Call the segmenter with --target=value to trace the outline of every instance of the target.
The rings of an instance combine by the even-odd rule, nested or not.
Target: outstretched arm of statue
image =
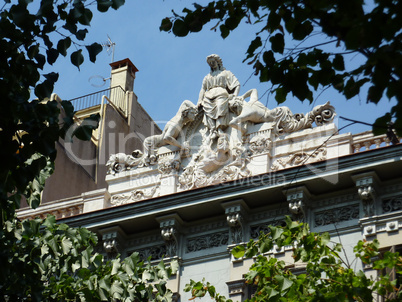
[[[258,94],[257,89],[251,89],[246,92],[246,93],[241,96],[241,98],[245,99],[249,97],[250,97],[250,99],[249,104],[251,105],[257,101],[258,101]]]
[[[200,107],[202,105],[202,101],[204,97],[205,91],[204,87],[203,89],[202,87],[201,90],[199,94],[198,102],[197,103],[197,107]]]

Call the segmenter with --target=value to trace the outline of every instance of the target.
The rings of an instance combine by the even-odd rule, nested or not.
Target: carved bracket
[[[358,190],[358,194],[362,202],[363,210],[364,217],[369,217],[374,216],[376,212],[375,207],[379,185],[379,179],[375,173],[376,172],[370,172],[362,174],[356,175],[352,177],[355,182],[356,186]]]
[[[243,200],[236,200],[238,201],[229,202],[222,204],[222,205],[225,210],[226,219],[228,224],[230,228],[230,232],[231,244],[235,244],[240,243],[244,241],[243,230],[243,222],[247,216],[247,211],[248,207]]]
[[[178,252],[178,237],[181,227],[183,223],[182,219],[176,214],[174,214],[156,218],[160,225],[161,235],[166,245],[166,256],[171,257],[177,256]]]
[[[123,243],[125,238],[125,234],[123,230],[118,226],[116,226],[109,228],[100,230],[99,233],[100,233],[102,237],[103,247],[104,251],[106,252],[108,256],[112,256],[123,250]]]
[[[308,190],[304,185],[299,187],[292,188],[283,191],[287,199],[289,210],[292,216],[295,220],[301,221],[306,219],[307,212],[307,208],[311,195]]]
[[[241,297],[245,294],[246,286],[246,284],[245,279],[241,279],[239,280],[235,280],[226,282],[228,289],[229,295],[232,299],[239,295],[241,299]]]

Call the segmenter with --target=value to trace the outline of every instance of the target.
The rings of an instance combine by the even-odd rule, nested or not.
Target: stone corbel
[[[241,279],[239,280],[235,280],[226,282],[226,283],[228,287],[229,297],[233,300],[239,300],[241,301],[244,295],[247,288],[245,281],[245,279]]]
[[[379,178],[374,171],[371,172],[369,172],[352,176],[352,178],[355,182],[357,190],[358,190],[358,194],[362,202],[364,217],[373,217],[376,213],[375,209],[376,205],[377,194],[380,182]]]
[[[226,219],[228,224],[230,228],[230,236],[231,240],[230,244],[236,244],[240,243],[244,241],[243,223],[247,215],[248,207],[243,200],[235,200],[237,201],[226,202],[221,205],[225,210]]]
[[[293,219],[299,221],[305,221],[306,219],[309,202],[311,198],[311,194],[305,186],[298,187],[282,190],[287,199],[289,210],[291,214]]]
[[[178,256],[178,252],[179,234],[183,222],[179,215],[175,214],[164,216],[155,218],[159,222],[161,231],[161,235],[166,245],[166,252],[168,257],[173,257]]]
[[[122,251],[123,249],[123,243],[125,238],[125,234],[123,230],[118,226],[116,226],[109,228],[100,230],[99,232],[102,237],[103,247],[104,251],[106,252],[108,256],[112,256]]]

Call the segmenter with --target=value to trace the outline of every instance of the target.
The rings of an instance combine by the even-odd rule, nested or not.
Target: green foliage
[[[0,252],[0,300],[7,298],[12,301],[111,301],[115,298],[119,301],[171,301],[172,294],[165,286],[166,282],[177,270],[177,261],[166,265],[162,262],[157,266],[146,263],[139,258],[138,253],[134,253],[123,260],[119,257],[107,262],[102,255],[94,252],[97,242],[96,235],[84,228],[70,228],[64,224],[56,224],[55,216],[48,216],[45,220],[37,219],[22,221],[7,221],[0,233],[0,240],[3,245]]]
[[[295,222],[287,217],[285,227],[276,227],[270,226],[270,232],[266,234],[261,233],[257,241],[251,240],[245,245],[236,246],[232,251],[232,255],[236,258],[256,258],[245,277],[246,283],[254,285],[256,289],[254,297],[250,301],[259,301],[263,302],[278,301],[373,301],[375,293],[382,296],[383,301],[402,301],[402,286],[396,288],[396,280],[390,280],[390,275],[383,272],[387,269],[393,269],[398,276],[402,276],[402,256],[397,253],[386,252],[380,254],[378,241],[359,241],[354,250],[357,259],[376,270],[379,277],[375,280],[368,277],[361,271],[354,271],[353,263],[349,263],[342,258],[343,248],[341,244],[331,242],[328,232],[321,234],[310,232],[307,224]],[[216,293],[214,287],[204,281],[198,282],[191,280],[184,290],[192,293],[192,299],[208,295],[216,301],[230,301]],[[275,246],[282,247],[292,247],[292,255],[293,263],[289,263],[266,254]],[[303,268],[304,272],[300,274],[296,274],[291,270],[298,267]]]
[[[163,18],[160,31],[171,31],[177,36],[185,36],[192,32],[198,32],[209,22],[216,22],[212,29],[219,29],[222,37],[226,39],[241,23],[252,24],[256,29],[256,37],[252,38],[244,60],[253,65],[255,72],[262,82],[270,81],[273,85],[272,92],[279,103],[283,102],[289,93],[301,100],[313,101],[313,91],[331,86],[349,99],[359,94],[363,88],[368,91],[367,102],[378,103],[381,98],[396,99],[398,104],[392,108],[389,114],[394,121],[398,134],[402,137],[402,90],[400,89],[402,73],[402,4],[399,0],[377,1],[367,4],[360,0],[337,1],[325,0],[320,1],[304,0],[291,1],[257,0],[218,0],[203,5],[195,3],[193,9],[185,8],[181,14],[174,13],[172,17]],[[386,120],[390,119],[384,117],[376,121],[376,131],[386,132]],[[346,55],[355,60],[357,56],[360,61],[359,65],[345,63]]]
[[[59,103],[51,96],[55,82],[59,79],[56,72],[43,73],[44,68],[55,63],[60,55],[69,56],[72,64],[80,68],[85,58],[83,50],[88,54],[90,61],[94,62],[102,47],[96,43],[89,45],[79,44],[85,39],[92,17],[91,4],[98,4],[93,9],[105,12],[110,8],[116,9],[124,4],[124,0],[105,0],[89,1],[85,0],[69,1],[55,1],[51,0],[33,1],[5,1],[0,9],[0,92],[2,99],[0,106],[0,167],[0,207],[2,211],[0,221],[4,222],[8,219],[13,219],[15,210],[18,206],[23,195],[32,208],[39,205],[45,179],[52,173],[56,152],[55,144],[73,124],[74,111],[70,103],[66,102]],[[79,139],[90,139],[96,117],[91,117],[89,122],[84,124],[73,132]],[[66,113],[63,121],[58,121],[61,109]],[[30,102],[32,92],[38,98]]]

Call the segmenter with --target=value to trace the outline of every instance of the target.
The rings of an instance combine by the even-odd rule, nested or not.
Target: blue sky
[[[115,45],[114,60],[129,58],[139,70],[134,85],[134,91],[140,103],[155,121],[161,121],[161,124],[175,115],[182,101],[187,99],[196,104],[203,77],[210,71],[205,57],[213,53],[220,55],[226,68],[234,73],[242,85],[240,95],[252,88],[256,88],[260,96],[270,87],[270,83],[259,83],[258,78],[254,76],[252,66],[242,62],[250,41],[254,39],[256,28],[250,25],[243,24],[224,40],[220,36],[219,31],[215,32],[210,30],[214,23],[209,24],[200,32],[181,38],[168,33],[159,31],[160,22],[164,17],[172,15],[171,9],[181,12],[183,7],[190,6],[192,2],[176,0],[150,0],[146,1],[129,1],[117,11],[111,10],[106,13],[94,12],[94,17],[85,42],[89,44],[93,42],[101,43],[107,41],[109,35]],[[69,57],[62,58],[52,67],[61,75],[54,91],[63,99],[70,99],[108,88],[109,82],[104,83],[100,79],[109,77],[112,56],[104,51],[98,55],[96,64],[91,63],[87,57],[80,71],[70,64]],[[329,100],[336,109],[337,115],[370,123],[389,110],[391,104],[386,98],[377,105],[367,104],[365,94],[350,100],[332,90],[327,90],[317,97],[314,105],[322,104]],[[306,113],[314,107],[307,101],[303,103],[288,94],[288,100],[282,105],[289,107],[293,113]],[[355,125],[340,131],[356,133],[371,130],[369,126]],[[259,100],[269,108],[277,107],[274,97],[266,95]],[[343,127],[347,122],[338,119],[338,128]],[[350,57],[346,63],[353,64],[357,57]]]

